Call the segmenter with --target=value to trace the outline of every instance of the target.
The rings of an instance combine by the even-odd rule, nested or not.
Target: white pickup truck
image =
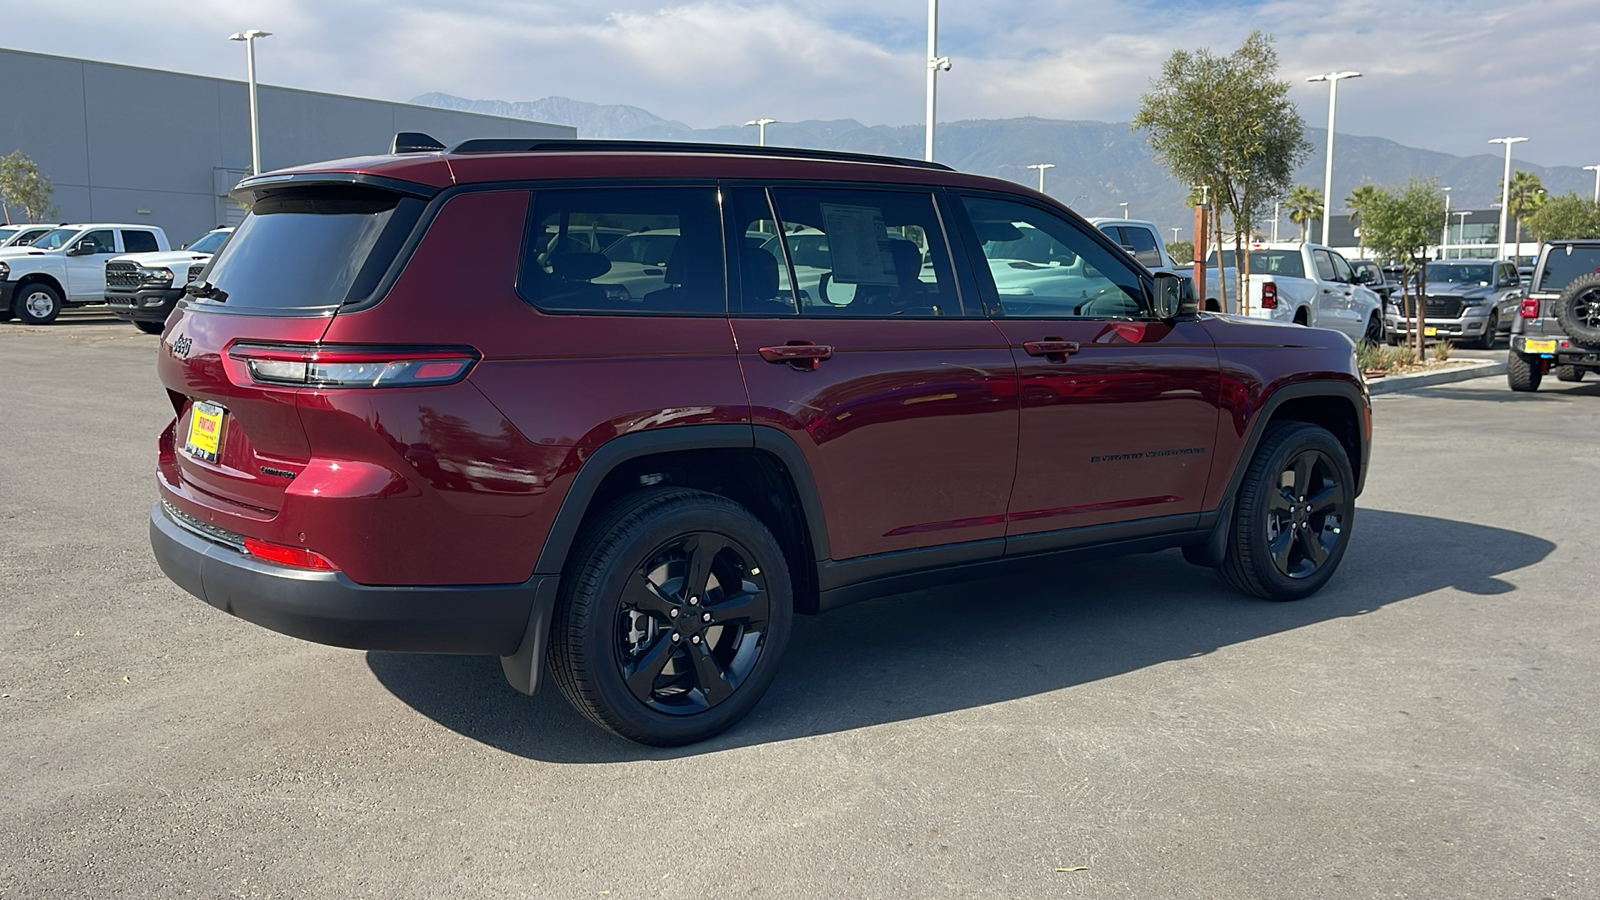
[[[1249,246],[1248,316],[1338,330],[1355,340],[1376,343],[1384,339],[1384,323],[1381,299],[1376,293],[1357,282],[1349,264],[1339,253],[1321,245],[1294,243],[1254,243]],[[1223,249],[1221,277],[1227,278],[1227,312],[1239,312],[1234,250]],[[1205,308],[1223,309],[1217,284],[1216,251],[1207,273]]]
[[[63,308],[105,302],[105,263],[118,254],[171,250],[165,231],[156,226],[113,224],[64,225],[25,246],[0,249],[0,322],[14,315],[27,325],[42,325],[54,321]]]

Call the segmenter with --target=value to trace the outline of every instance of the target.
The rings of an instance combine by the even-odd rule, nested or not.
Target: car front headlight
[[[206,263],[200,263],[189,267],[187,274],[187,283],[194,283],[205,269]]]
[[[0,261],[0,282],[8,280],[10,271],[8,265]]]
[[[1480,297],[1465,297],[1460,300],[1463,307],[1472,307],[1484,305],[1486,298]]]
[[[168,285],[173,281],[174,275],[170,269],[163,267],[139,267],[138,273],[142,282],[148,285]]]

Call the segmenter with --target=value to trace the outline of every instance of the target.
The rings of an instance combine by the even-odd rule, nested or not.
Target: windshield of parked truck
[[[1274,275],[1286,277],[1305,278],[1302,254],[1297,250],[1250,250],[1248,254],[1251,275]],[[1229,250],[1222,253],[1223,268],[1235,267],[1235,251]],[[1215,268],[1217,255],[1212,253],[1210,265]]]
[[[1493,265],[1436,265],[1428,267],[1427,274],[1429,283],[1484,285],[1491,283],[1493,277]]]
[[[604,255],[613,262],[629,262],[658,267],[665,267],[671,259],[672,254],[680,235],[675,231],[663,232],[643,232],[630,235],[614,242],[604,251]]]
[[[219,231],[210,232],[202,236],[186,247],[189,252],[206,254],[215,253],[226,241],[231,232]]]
[[[76,228],[62,228],[50,232],[33,242],[30,246],[37,249],[46,250],[58,249],[70,242],[71,238],[78,234],[80,230]]]
[[[1557,292],[1563,289],[1576,277],[1600,271],[1600,246],[1585,246],[1557,245],[1549,248],[1535,291],[1546,292]]]

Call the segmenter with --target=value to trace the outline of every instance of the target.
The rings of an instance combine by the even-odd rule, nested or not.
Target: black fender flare
[[[1344,400],[1349,403],[1358,429],[1358,441],[1362,450],[1359,460],[1353,460],[1357,478],[1356,493],[1360,494],[1363,490],[1370,453],[1370,442],[1365,433],[1367,426],[1366,411],[1371,404],[1362,390],[1352,383],[1341,381],[1319,380],[1285,385],[1273,391],[1263,402],[1252,423],[1250,432],[1235,465],[1220,506],[1226,506],[1236,493],[1273,416],[1284,403],[1292,400],[1322,397],[1331,397]]]
[[[619,466],[631,460],[664,453],[712,449],[749,449],[766,452],[775,457],[787,472],[801,508],[816,560],[829,559],[829,548],[820,498],[807,459],[791,437],[775,427],[746,424],[710,424],[678,426],[637,432],[616,437],[598,447],[582,465],[564,497],[542,547],[533,574],[560,574],[595,494],[608,475]]]

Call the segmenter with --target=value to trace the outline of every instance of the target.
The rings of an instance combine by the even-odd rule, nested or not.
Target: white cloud
[[[565,3],[462,0],[447,7],[422,0],[257,0],[246,15],[224,0],[146,0],[132,17],[121,0],[79,0],[8,8],[4,18],[7,47],[239,78],[242,53],[225,35],[247,26],[276,32],[258,51],[261,77],[269,83],[395,99],[435,90],[476,98],[527,100],[558,94],[593,102],[626,103],[703,128],[766,114],[780,119],[855,118],[868,123],[910,124],[921,121],[926,5],[919,0],[866,4],[853,0],[612,0],[604,9]],[[940,119],[1038,116],[1126,121],[1162,60],[1177,46],[1229,52],[1256,26],[1276,35],[1283,68],[1308,124],[1326,121],[1326,86],[1304,84],[1303,76],[1336,68],[1360,70],[1365,78],[1341,86],[1339,130],[1460,154],[1488,152],[1487,138],[1507,133],[1528,135],[1522,156],[1548,165],[1600,162],[1600,134],[1587,100],[1600,92],[1600,19],[1591,0],[1545,0],[1508,7],[1497,0],[1326,0],[1268,0],[1254,5],[1207,9],[1188,2],[1119,3],[973,0],[941,9],[941,52],[955,57],[955,69],[940,79]]]

